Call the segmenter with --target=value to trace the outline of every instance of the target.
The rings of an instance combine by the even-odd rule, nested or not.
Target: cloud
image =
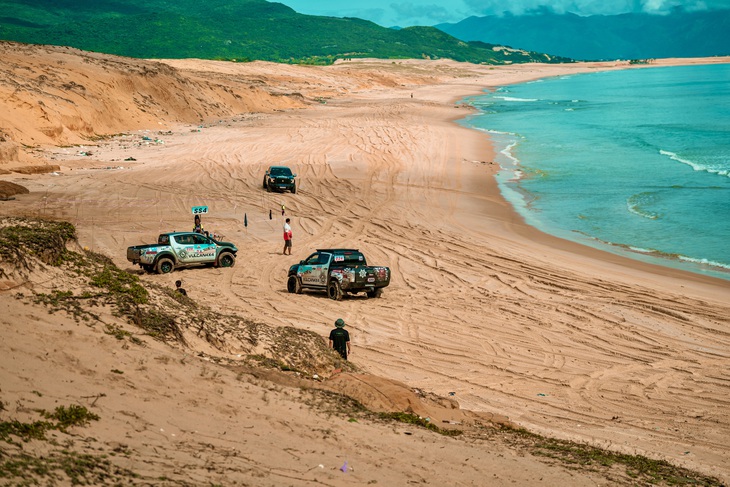
[[[694,11],[724,9],[730,8],[730,0],[615,0],[608,2],[604,0],[551,0],[548,5],[546,0],[515,0],[507,2],[503,0],[464,0],[464,2],[473,15],[481,16],[488,15],[501,15],[508,13],[519,15],[547,11],[559,14],[566,13],[574,13],[580,15],[612,15],[632,12],[636,13],[641,12],[656,14],[666,14],[679,7],[686,11]]]
[[[396,22],[409,25],[430,25],[447,22],[458,21],[468,16],[465,12],[453,8],[453,2],[445,5],[449,5],[448,9],[444,6],[433,3],[430,4],[407,2],[401,3],[391,3],[390,6],[394,13],[392,17]]]
[[[357,9],[354,8],[350,9],[341,10],[335,13],[331,13],[330,16],[341,17],[351,17],[365,19],[380,24],[386,17],[386,9],[382,8],[363,8]]]
[[[613,15],[632,12],[643,12],[657,14],[666,14],[679,7],[686,11],[730,9],[730,0],[538,0],[370,0],[366,6],[361,7],[355,2],[343,7],[342,0],[275,0],[290,6],[301,13],[339,17],[356,17],[369,20],[386,27],[398,25],[404,27],[416,25],[431,25],[450,22],[455,23],[471,16],[502,15],[509,13],[515,15],[548,11],[560,14],[569,12],[581,15]]]

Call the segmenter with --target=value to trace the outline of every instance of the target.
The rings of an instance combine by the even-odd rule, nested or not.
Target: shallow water
[[[490,132],[502,170],[498,177],[501,191],[531,225],[551,234],[647,261],[730,279],[730,64],[670,67],[603,72],[554,78],[503,87],[491,93],[465,100],[481,111],[462,122],[468,126]]]

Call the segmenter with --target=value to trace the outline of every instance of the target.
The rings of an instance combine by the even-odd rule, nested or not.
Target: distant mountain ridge
[[[631,13],[609,16],[600,15],[583,17],[571,13],[559,14],[544,12],[532,15],[471,17],[454,24],[440,24],[436,27],[460,39],[467,41],[477,40],[583,60],[645,59],[649,58],[698,57],[730,55],[730,10],[721,10],[698,12],[685,12],[678,9],[667,15],[652,15],[640,13]]]
[[[330,63],[339,58],[369,57],[382,58],[445,58],[461,61],[492,64],[518,62],[564,62],[569,60],[516,50],[495,49],[490,43],[461,41],[433,27],[412,27],[400,30],[388,29],[362,19],[323,17],[303,15],[282,4],[259,0],[89,0],[0,0],[0,39],[35,44],[48,44],[74,47],[79,49],[139,58],[195,58],[245,61],[252,60],[322,64]]]

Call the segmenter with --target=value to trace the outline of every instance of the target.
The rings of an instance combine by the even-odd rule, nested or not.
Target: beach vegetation
[[[131,479],[140,477],[130,470],[113,465],[109,460],[100,455],[83,454],[67,450],[59,450],[39,458],[22,452],[0,459],[0,478],[14,479],[13,485],[57,485],[64,479],[72,485],[121,485],[122,481],[127,482]]]
[[[463,430],[453,429],[447,429],[441,428],[431,422],[430,418],[424,418],[413,413],[405,412],[388,412],[378,414],[379,419],[396,421],[402,423],[418,426],[446,436],[458,436],[462,434]]]
[[[75,238],[75,228],[70,223],[31,219],[17,218],[5,218],[0,227],[0,261],[14,262],[14,265],[25,271],[34,270],[34,260],[50,265],[60,265],[68,255],[66,243]]]
[[[69,427],[76,426],[85,426],[91,421],[95,421],[99,420],[99,416],[89,411],[86,407],[75,405],[67,406],[59,406],[52,412],[41,410],[38,412],[46,419],[36,421],[29,423],[24,423],[17,420],[13,420],[0,422],[0,440],[9,443],[14,443],[13,437],[17,438],[25,442],[35,439],[43,441],[46,437],[46,433],[50,430],[55,430],[66,432]]]
[[[438,59],[445,58],[476,63],[494,64],[528,62],[565,62],[570,60],[527,51],[496,49],[494,45],[479,42],[464,42],[433,27],[411,27],[400,29],[389,29],[363,19],[326,17],[299,14],[283,4],[261,0],[233,0],[213,3],[188,0],[169,2],[162,0],[130,0],[122,3],[110,0],[94,2],[60,2],[48,0],[0,0],[0,10],[13,13],[0,18],[0,29],[4,39],[27,43],[69,46],[85,50],[141,58],[192,58],[226,60],[236,62],[259,60],[300,64],[331,64],[336,60],[368,57],[386,59]]]
[[[107,453],[93,454],[80,453],[69,449],[73,442],[66,441],[66,447],[59,449],[57,439],[46,437],[51,430],[68,435],[70,427],[84,427],[101,418],[83,406],[73,404],[68,406],[58,406],[51,412],[40,409],[36,411],[44,419],[28,422],[11,419],[0,422],[0,441],[7,444],[9,448],[0,448],[0,482],[4,485],[56,485],[68,483],[72,485],[120,485],[140,477],[135,472],[115,465],[108,459]],[[24,443],[34,442],[32,448],[23,447]]]
[[[534,433],[522,428],[502,427],[482,429],[482,436],[486,431],[491,438],[499,437],[512,447],[526,451],[534,456],[561,463],[567,467],[593,470],[609,478],[616,485],[659,485],[720,487],[724,484],[718,479],[670,463],[665,460],[649,458],[643,455],[623,453],[588,444],[548,437]]]
[[[88,424],[92,421],[97,421],[100,419],[98,415],[89,411],[86,407],[73,404],[67,407],[65,406],[59,406],[52,412],[41,411],[43,415],[46,419],[55,420],[56,422],[54,428],[63,431],[72,426],[84,426]]]

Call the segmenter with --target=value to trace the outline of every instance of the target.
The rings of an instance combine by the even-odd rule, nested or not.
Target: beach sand
[[[730,282],[634,261],[546,235],[527,226],[498,192],[489,135],[454,123],[473,112],[457,101],[489,87],[566,74],[628,68],[624,63],[583,63],[572,65],[477,66],[447,61],[354,60],[323,67],[185,60],[153,62],[84,53],[71,49],[0,44],[3,73],[0,88],[1,169],[57,164],[61,170],[45,174],[5,174],[0,178],[31,190],[1,203],[1,214],[65,219],[76,225],[80,245],[110,256],[119,267],[137,272],[125,259],[126,246],[154,242],[159,232],[192,229],[191,206],[210,206],[203,225],[239,247],[237,266],[227,269],[193,269],[141,278],[168,287],[181,278],[191,299],[274,326],[294,326],[326,336],[336,318],[345,318],[354,343],[351,360],[363,372],[454,400],[461,409],[491,415],[542,434],[661,459],[730,481]],[[291,390],[237,379],[235,374],[195,358],[196,349],[183,351],[149,340],[149,349],[124,349],[100,331],[77,325],[13,298],[24,283],[5,282],[0,298],[2,331],[1,394],[6,407],[22,402],[24,408],[106,394],[93,405],[103,418],[99,438],[115,438],[150,461],[126,464],[169,475],[189,475],[194,485],[212,478],[227,485],[234,479],[260,485],[278,485],[313,478],[338,486],[348,482],[337,468],[349,458],[351,482],[402,485],[411,480],[454,485],[540,484],[596,485],[594,473],[570,470],[479,441],[465,442],[420,431],[404,436],[402,427],[364,425],[322,415],[297,405]],[[379,300],[355,296],[336,302],[319,293],[287,294],[287,268],[318,248],[359,247],[371,263],[391,267],[393,281]],[[270,165],[289,165],[299,177],[297,194],[269,193],[262,189],[263,172]],[[282,204],[294,228],[293,256],[282,256]],[[730,61],[720,58],[705,60],[658,60],[654,65]],[[39,280],[34,289],[47,292],[59,283]],[[91,135],[124,134],[92,141]],[[115,377],[110,368],[130,372]],[[205,477],[205,461],[215,466]]]

